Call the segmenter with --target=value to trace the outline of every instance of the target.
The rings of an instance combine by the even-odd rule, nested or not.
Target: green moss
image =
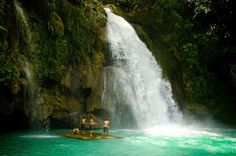
[[[64,26],[63,22],[60,17],[56,12],[51,12],[50,17],[50,21],[48,26],[50,31],[51,31],[53,35],[57,35],[58,37],[62,37],[64,34]]]
[[[67,108],[67,106],[65,102],[65,97],[59,94],[55,94],[54,91],[52,91],[44,89],[43,91],[42,89],[41,96],[43,100],[43,104],[42,104],[45,109],[48,109],[48,111],[44,110],[45,113],[49,115],[54,111],[59,111],[57,112],[69,110]]]

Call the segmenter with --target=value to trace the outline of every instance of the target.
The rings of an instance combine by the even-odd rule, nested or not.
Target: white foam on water
[[[144,131],[148,134],[155,136],[173,136],[177,137],[194,136],[206,136],[219,137],[220,135],[221,134],[204,129],[194,127],[190,127],[179,125],[175,125],[171,124],[173,125],[168,125],[156,126],[152,128],[147,129]]]
[[[60,136],[50,135],[24,135],[19,137],[28,138],[57,138]]]

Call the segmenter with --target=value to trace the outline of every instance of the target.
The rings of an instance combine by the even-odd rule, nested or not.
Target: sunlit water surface
[[[201,129],[181,128],[168,126],[170,127],[158,127],[144,131],[130,130],[111,130],[110,134],[122,137],[121,139],[101,140],[94,140],[86,141],[67,138],[56,134],[61,131],[70,131],[68,130],[54,130],[47,133],[42,131],[24,131],[0,135],[0,156],[51,156],[89,156],[98,155],[107,156],[111,155],[113,156],[117,155],[120,156],[124,155],[129,156],[141,156],[145,155],[150,156],[209,156],[213,155],[226,156],[236,156],[236,129]]]

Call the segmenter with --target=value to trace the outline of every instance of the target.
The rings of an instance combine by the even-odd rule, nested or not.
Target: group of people
[[[93,117],[91,115],[89,122],[90,137],[91,136],[93,136],[93,131],[94,127],[98,125],[99,124],[95,122]],[[105,118],[103,126],[103,132],[104,134],[108,134],[108,131],[110,122],[108,118]],[[83,118],[82,116],[81,126],[81,130],[84,135],[85,131],[87,123],[85,115]],[[77,131],[79,131],[77,127],[75,130],[74,128],[72,133],[74,134],[78,134],[79,132]]]

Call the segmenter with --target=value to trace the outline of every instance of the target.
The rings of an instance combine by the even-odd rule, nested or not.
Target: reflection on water
[[[176,155],[187,156],[194,156],[198,155],[205,156],[217,155],[232,156],[236,155],[236,130],[230,129],[200,129],[172,127],[168,127],[166,132],[164,134],[164,127],[156,127],[156,129],[142,131],[134,130],[111,130],[110,134],[123,137],[122,139],[99,140],[91,141],[86,141],[68,138],[57,135],[57,132],[62,131],[71,131],[69,130],[55,130],[48,133],[40,131],[36,131],[12,133],[0,135],[0,155],[11,155],[38,156],[45,155],[56,156],[91,155],[114,155],[112,156],[118,155],[141,156],[145,155],[154,156],[172,156]],[[171,132],[167,130],[172,128]]]

